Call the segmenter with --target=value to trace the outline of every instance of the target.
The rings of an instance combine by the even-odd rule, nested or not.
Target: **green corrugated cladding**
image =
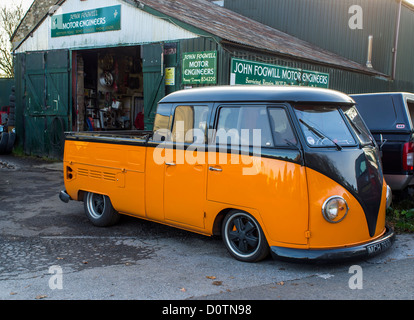
[[[181,40],[180,47],[182,52],[191,52],[217,50],[218,54],[218,80],[217,85],[228,85],[230,77],[230,66],[232,57],[237,58],[296,68],[305,70],[309,70],[321,72],[329,74],[329,88],[341,91],[349,94],[354,93],[360,93],[368,91],[387,91],[392,90],[393,82],[375,77],[355,72],[347,71],[301,61],[288,59],[284,57],[256,51],[250,49],[237,46],[232,46],[229,44],[222,45],[217,43],[213,38],[197,38],[199,39]]]
[[[0,107],[7,106],[9,106],[9,98],[11,93],[12,85],[13,87],[15,82],[14,79],[6,78],[0,78]]]
[[[367,58],[368,35],[373,35],[373,43],[372,64],[374,69],[391,76],[396,22],[399,4],[398,0],[254,0],[225,0],[225,7],[263,23],[354,61],[365,65]],[[330,70],[331,87],[350,93],[378,91],[385,90],[414,92],[414,65],[413,61],[414,41],[412,34],[414,27],[414,10],[403,4],[401,12],[400,29],[396,70],[396,79],[392,81],[385,81],[349,72],[338,70]],[[350,29],[348,23],[354,12],[349,13],[352,5],[359,5],[362,10],[362,29]]]

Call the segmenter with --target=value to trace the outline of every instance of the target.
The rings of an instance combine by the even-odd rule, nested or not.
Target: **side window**
[[[275,145],[278,146],[286,146],[290,144],[297,144],[297,140],[293,131],[287,115],[285,109],[281,108],[269,108],[269,118],[271,126],[272,133]]]
[[[172,132],[172,140],[176,142],[195,143],[205,143],[205,132],[207,125],[208,114],[209,108],[206,106],[177,106],[174,113],[174,118]]]
[[[230,144],[237,145],[241,144],[239,143],[240,137],[238,127],[238,122],[240,111],[240,107],[224,107],[220,108],[216,135],[216,143],[218,144],[225,145]]]
[[[169,132],[170,127],[171,111],[172,105],[170,104],[159,104],[157,110],[157,111],[154,122],[153,129],[153,139],[157,141],[159,140],[163,140],[166,138],[168,139],[170,135],[170,130]]]
[[[220,108],[217,126],[216,143],[221,144],[229,144],[247,146],[255,146],[259,145],[263,147],[273,147],[273,142],[266,107],[264,106],[243,106],[241,107],[224,107]]]

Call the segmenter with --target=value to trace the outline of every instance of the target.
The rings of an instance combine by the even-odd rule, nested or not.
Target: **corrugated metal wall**
[[[199,39],[183,40],[180,42],[181,54],[185,52],[191,52],[217,50],[218,54],[218,59],[217,68],[218,78],[217,85],[228,85],[230,80],[231,57],[260,62],[320,72],[329,73],[329,88],[341,91],[349,94],[354,93],[360,93],[370,91],[388,91],[392,90],[393,82],[362,74],[309,63],[298,60],[290,60],[279,56],[259,52],[245,48],[234,46],[228,44],[224,45],[218,44],[213,38],[197,38]]]
[[[392,49],[394,45],[395,28],[398,9],[398,0],[254,0],[225,0],[225,7],[304,40],[364,65],[367,60],[368,35],[373,35],[373,51],[372,62],[374,69],[388,75],[392,73]],[[396,79],[390,82],[339,70],[330,70],[331,87],[348,92],[364,92],[385,90],[400,91],[414,91],[414,62],[412,53],[414,52],[414,39],[412,35],[414,28],[414,11],[403,5],[401,16],[401,22],[398,52]],[[362,7],[362,29],[350,29],[348,23],[354,12],[349,13],[349,8],[354,5]]]
[[[248,50],[243,50],[227,46],[226,50],[222,52],[227,55],[226,59],[228,64],[230,63],[230,58],[232,57],[278,65],[326,73],[329,73],[329,88],[332,89],[341,91],[349,94],[354,93],[360,93],[370,91],[374,88],[378,91],[390,91],[392,83],[385,80],[363,74],[328,67],[309,63],[306,62],[290,60],[283,57],[279,57],[256,52]],[[229,66],[223,66],[222,72],[224,73],[223,70],[229,70]],[[229,80],[229,72],[225,75]],[[224,84],[228,84],[228,79]]]

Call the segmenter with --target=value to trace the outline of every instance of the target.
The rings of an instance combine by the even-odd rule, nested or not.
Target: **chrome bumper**
[[[386,182],[391,188],[393,191],[404,190],[406,187],[410,185],[414,185],[414,182],[413,175],[406,175],[388,174],[384,174],[384,179],[385,177]]]

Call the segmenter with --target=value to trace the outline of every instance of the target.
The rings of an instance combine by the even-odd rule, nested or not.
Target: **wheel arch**
[[[258,211],[253,209],[249,210],[249,208],[231,207],[227,207],[227,208],[220,210],[216,216],[215,217],[213,224],[212,231],[212,235],[215,236],[220,236],[221,234],[221,229],[222,223],[226,215],[230,212],[234,210],[246,212],[247,213],[254,217],[259,224],[266,236],[265,226],[263,225],[263,221]]]

